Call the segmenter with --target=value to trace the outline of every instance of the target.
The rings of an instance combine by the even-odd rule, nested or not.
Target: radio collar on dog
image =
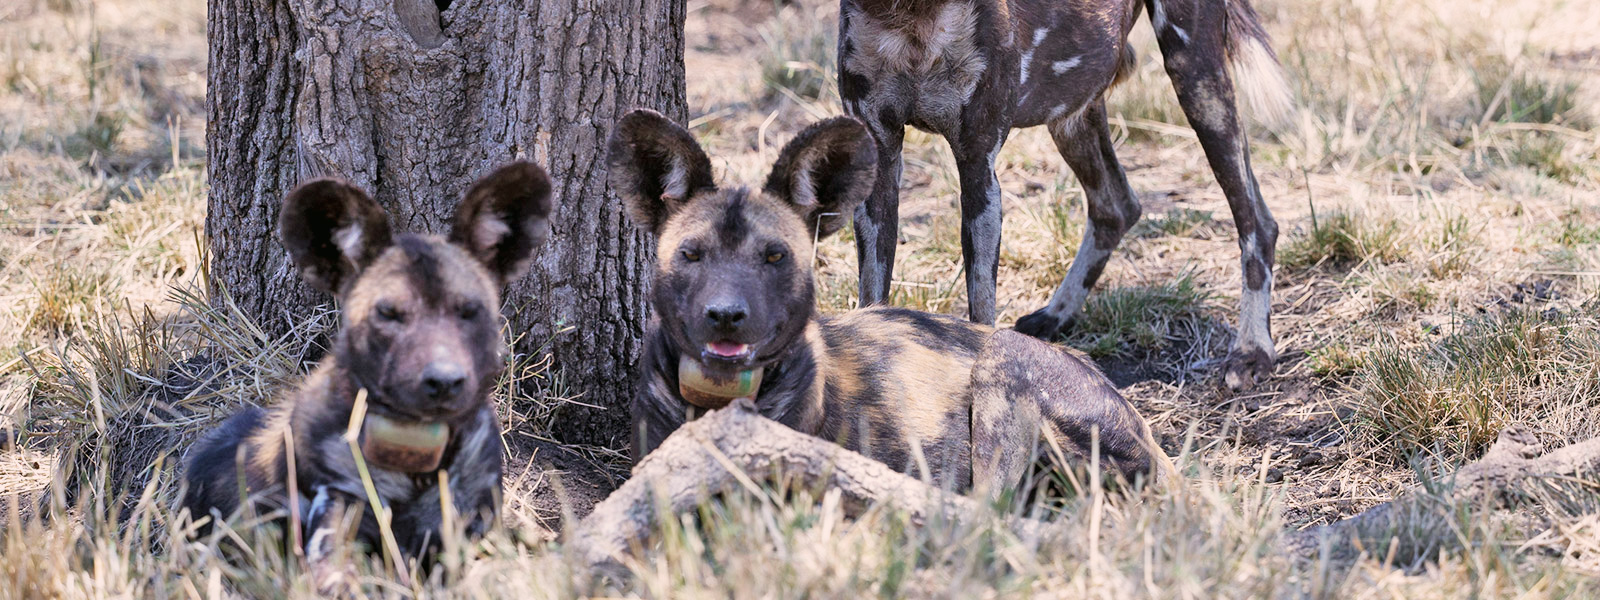
[[[763,371],[759,368],[747,369],[725,374],[708,372],[700,362],[685,354],[681,356],[678,369],[679,391],[683,399],[690,404],[703,409],[716,409],[724,407],[737,399],[747,399],[754,400],[760,387]]]
[[[399,422],[380,415],[368,413],[364,416],[360,438],[361,451],[366,461],[380,468],[388,470],[411,473],[422,473],[437,470],[441,462],[449,437],[450,429],[445,423],[409,423]]]

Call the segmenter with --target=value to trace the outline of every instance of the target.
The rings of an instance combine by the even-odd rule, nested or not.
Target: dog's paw
[[[310,574],[318,595],[324,597],[353,597],[360,589],[360,577],[354,565],[346,561],[339,561],[337,565],[333,560],[317,560],[310,563]]]
[[[1235,349],[1230,352],[1225,365],[1224,380],[1229,390],[1237,393],[1248,391],[1257,383],[1263,381],[1272,376],[1275,368],[1276,358],[1273,353],[1261,348],[1249,349]]]
[[[1071,325],[1071,320],[1055,316],[1046,309],[1041,309],[1019,319],[1012,328],[1017,332],[1046,341],[1051,341]]]

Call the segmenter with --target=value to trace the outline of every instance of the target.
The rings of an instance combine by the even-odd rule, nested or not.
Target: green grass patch
[[[1364,262],[1390,263],[1399,261],[1405,255],[1399,224],[1393,219],[1341,211],[1322,216],[1308,233],[1292,237],[1287,245],[1278,252],[1278,261],[1281,266],[1296,269],[1305,269],[1322,265],[1344,270]]]
[[[1471,223],[1467,217],[1463,215],[1445,218],[1438,231],[1426,240],[1426,246],[1431,253],[1426,263],[1427,272],[1433,277],[1440,279],[1457,276],[1466,271],[1470,265],[1471,253],[1478,245],[1478,237],[1471,228]]]
[[[1509,62],[1501,56],[1483,59],[1472,72],[1478,108],[1485,121],[1507,123],[1564,124],[1578,128],[1584,127],[1575,111],[1579,104],[1580,87],[1576,81],[1547,76],[1529,70],[1522,65]]]
[[[1156,217],[1146,217],[1135,224],[1129,235],[1139,238],[1152,238],[1165,236],[1182,237],[1193,237],[1207,230],[1214,222],[1212,212],[1185,208],[1177,208]]]
[[[1091,295],[1066,340],[1070,344],[1097,358],[1129,356],[1159,351],[1167,347],[1178,331],[1194,327],[1208,317],[1204,314],[1212,299],[1210,294],[1196,286],[1191,275],[1186,273],[1174,280],[1163,284],[1110,289]]]
[[[1344,343],[1340,342],[1330,344],[1311,350],[1308,354],[1307,360],[1313,373],[1321,377],[1336,378],[1349,376],[1357,372],[1365,363],[1366,352],[1351,347]]]
[[[1600,225],[1592,223],[1586,216],[1586,211],[1581,207],[1575,206],[1570,208],[1560,216],[1555,240],[1559,245],[1569,248],[1600,243]]]

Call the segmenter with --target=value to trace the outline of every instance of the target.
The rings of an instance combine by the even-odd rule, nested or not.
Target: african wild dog
[[[962,217],[961,237],[971,321],[992,324],[996,318],[996,279],[1001,238],[1001,191],[993,169],[996,156],[1012,128],[1047,125],[1060,152],[1086,192],[1088,220],[1081,248],[1048,306],[1018,320],[1015,330],[1045,339],[1070,326],[1123,234],[1139,219],[1141,208],[1115,156],[1103,96],[1135,64],[1126,38],[1143,8],[1149,8],[1167,71],[1229,203],[1238,230],[1243,276],[1240,328],[1225,371],[1228,385],[1238,390],[1271,373],[1276,355],[1269,322],[1276,225],[1259,193],[1234,101],[1234,82],[1265,118],[1283,114],[1290,104],[1287,87],[1268,38],[1248,0],[843,0],[840,21],[840,90],[847,113],[865,121],[877,142],[880,175],[868,200],[854,213],[862,305],[881,303],[888,299],[898,233],[898,195],[904,127],[909,125],[942,135],[950,144],[958,166]]]
[[[845,116],[815,123],[783,148],[763,189],[719,188],[713,180],[709,159],[687,131],[651,111],[634,111],[622,119],[608,144],[610,180],[625,202],[630,221],[656,234],[658,255],[652,292],[653,319],[647,331],[639,384],[630,410],[639,439],[633,447],[636,462],[702,409],[721,407],[737,397],[752,397],[762,414],[802,432],[837,442],[904,472],[918,475],[923,464],[937,481],[954,487],[999,490],[1018,483],[1043,426],[1067,450],[1087,454],[1096,435],[1107,461],[1129,477],[1166,464],[1140,415],[1092,365],[1079,355],[1018,333],[938,315],[892,308],[868,308],[833,317],[816,316],[811,261],[814,240],[833,233],[845,223],[847,212],[869,192],[876,176],[876,151],[866,127]]]
[[[340,298],[343,326],[330,355],[300,385],[270,409],[248,408],[197,442],[187,461],[185,504],[193,518],[227,519],[248,502],[257,513],[297,510],[304,525],[306,555],[315,562],[332,550],[338,515],[347,507],[359,510],[369,505],[356,456],[345,437],[359,391],[365,390],[365,416],[359,438],[360,453],[378,495],[391,512],[396,544],[409,556],[425,555],[440,544],[443,524],[439,474],[446,473],[459,528],[475,536],[493,525],[501,499],[501,431],[489,396],[506,360],[498,291],[509,280],[522,274],[547,233],[551,183],[541,167],[520,161],[503,167],[471,186],[458,208],[448,237],[391,233],[385,211],[361,190],[341,181],[322,179],[299,186],[285,199],[280,220],[281,239],[307,282]],[[369,510],[359,524],[357,536],[374,550],[381,543],[377,522]]]

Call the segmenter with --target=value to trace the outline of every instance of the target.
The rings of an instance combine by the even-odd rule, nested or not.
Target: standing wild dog
[[[1101,456],[1129,477],[1165,464],[1142,418],[1102,375],[1080,355],[1017,333],[932,314],[891,308],[862,309],[836,317],[816,316],[812,271],[813,240],[836,232],[876,178],[876,151],[867,129],[855,119],[840,117],[811,125],[784,148],[762,190],[716,186],[709,159],[687,131],[650,110],[625,115],[608,143],[610,179],[634,223],[655,233],[659,245],[652,295],[654,317],[647,332],[639,385],[631,409],[638,440],[633,449],[636,462],[700,410],[721,407],[736,398],[751,397],[762,414],[802,432],[833,441],[915,476],[922,469],[945,485],[995,490],[1015,485],[1031,462],[1033,445],[1043,429],[1066,449],[1087,456],[1097,435]]]
[[[1268,38],[1247,0],[843,0],[840,19],[839,84],[845,110],[867,123],[877,143],[879,179],[867,201],[854,213],[862,305],[881,303],[888,297],[898,233],[898,196],[904,128],[908,125],[942,135],[949,142],[958,166],[962,220],[961,238],[971,321],[992,324],[996,318],[996,279],[1001,238],[1001,191],[994,172],[994,161],[1011,129],[1047,124],[1060,152],[1086,191],[1088,222],[1080,249],[1049,305],[1017,321],[1015,330],[1045,339],[1070,326],[1123,234],[1139,219],[1141,208],[1116,158],[1107,120],[1104,96],[1135,64],[1126,38],[1144,6],[1149,8],[1168,74],[1229,203],[1239,235],[1243,278],[1239,332],[1225,370],[1228,385],[1238,390],[1271,373],[1276,356],[1269,320],[1277,225],[1260,195],[1234,100],[1234,76],[1250,103],[1268,119],[1289,109],[1288,90]]]
[[[550,180],[539,166],[522,161],[501,168],[472,186],[458,207],[449,237],[391,233],[385,211],[362,191],[346,183],[325,179],[303,184],[287,196],[280,220],[281,239],[307,282],[340,298],[343,326],[330,355],[296,389],[268,410],[249,407],[197,442],[187,462],[185,504],[193,518],[227,519],[250,501],[257,512],[298,510],[305,530],[306,555],[315,561],[331,551],[337,516],[347,508],[361,510],[370,504],[359,470],[363,461],[380,500],[393,512],[393,531],[399,550],[410,556],[424,555],[440,544],[444,520],[439,483],[445,472],[458,524],[468,535],[479,535],[494,523],[501,499],[501,433],[490,396],[508,351],[501,330],[499,289],[526,269],[535,247],[544,240],[550,208]],[[365,390],[365,416],[359,436],[359,459],[345,437],[358,394]],[[380,546],[378,523],[369,510],[362,518],[356,535],[373,549]]]

